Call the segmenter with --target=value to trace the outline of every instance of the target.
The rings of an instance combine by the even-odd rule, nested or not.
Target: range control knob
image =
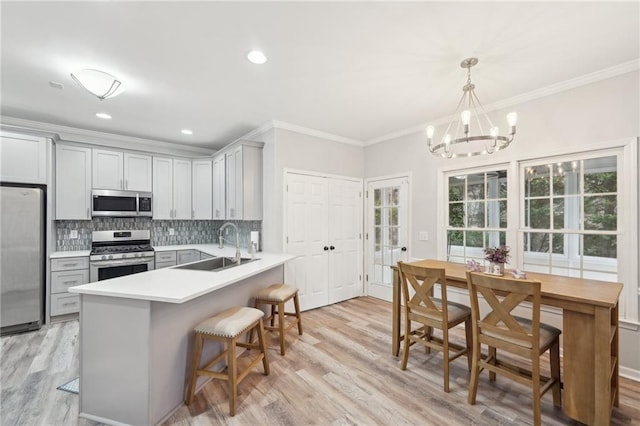
[[[109,255],[108,258],[109,260],[113,259],[113,255]]]
[[[102,260],[106,260],[107,258],[107,256],[106,255],[102,255],[101,258]]]

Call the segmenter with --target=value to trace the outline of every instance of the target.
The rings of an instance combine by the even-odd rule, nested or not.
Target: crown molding
[[[7,130],[20,131],[39,134],[56,140],[91,144],[116,148],[149,152],[161,154],[189,156],[211,156],[217,151],[213,149],[196,147],[121,135],[71,127],[5,116],[1,116],[1,126]]]
[[[562,92],[635,71],[640,70],[640,59],[636,59],[621,64],[590,73],[576,78],[557,83],[535,90],[486,105],[483,109],[487,112],[506,108],[510,106],[516,105]],[[369,146],[401,137],[426,131],[425,130],[426,126],[430,124],[435,126],[451,122],[455,117],[453,115],[446,117],[442,117],[437,119],[404,129],[399,130],[364,142],[364,146]]]
[[[349,138],[297,125],[286,122],[275,120],[271,120],[261,126],[242,136],[234,141],[249,139],[273,129],[277,129],[286,130],[310,136],[341,143],[361,147],[365,146],[363,141]]]

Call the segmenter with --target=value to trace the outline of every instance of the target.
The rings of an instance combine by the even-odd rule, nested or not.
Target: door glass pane
[[[375,244],[378,245],[382,244],[382,231],[380,227],[375,227],[374,234],[375,232]]]
[[[375,189],[374,192],[374,206],[377,207],[381,206],[382,202],[382,190],[380,189]]]

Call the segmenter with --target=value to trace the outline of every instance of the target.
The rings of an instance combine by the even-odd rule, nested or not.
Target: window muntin
[[[617,281],[617,236],[618,220],[617,213],[619,197],[617,191],[618,171],[616,154],[594,158],[572,159],[545,164],[529,165],[523,168],[524,183],[523,200],[524,217],[523,244],[523,270],[596,279],[608,281]]]
[[[490,246],[506,245],[507,213],[507,169],[500,169],[466,174],[454,173],[447,176],[448,207],[447,212],[447,257],[448,261],[464,263],[469,260],[483,261],[483,248]]]

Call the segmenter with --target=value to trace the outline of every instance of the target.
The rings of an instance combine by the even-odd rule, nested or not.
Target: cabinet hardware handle
[[[73,280],[75,281],[64,281],[63,283],[64,285],[68,285],[76,283],[78,281]]]
[[[329,249],[329,247],[328,246],[324,246],[323,250],[324,248],[324,251],[328,251]]]
[[[401,251],[406,252],[407,250],[407,248],[406,247],[402,247],[401,250]]]
[[[63,267],[72,267],[77,265],[77,263],[67,263],[63,264]]]
[[[334,250],[335,248],[335,246],[331,245],[330,248],[330,250]]]
[[[128,179],[125,179],[125,189],[128,189]]]
[[[90,215],[90,208],[87,208],[87,213],[86,217],[88,218],[92,217]]]
[[[77,302],[71,302],[67,303],[63,303],[62,306],[73,306],[77,304]]]
[[[195,212],[196,211],[192,210],[191,215],[191,219],[194,219],[195,217]]]
[[[123,188],[123,181],[124,180],[120,179],[120,188]]]

